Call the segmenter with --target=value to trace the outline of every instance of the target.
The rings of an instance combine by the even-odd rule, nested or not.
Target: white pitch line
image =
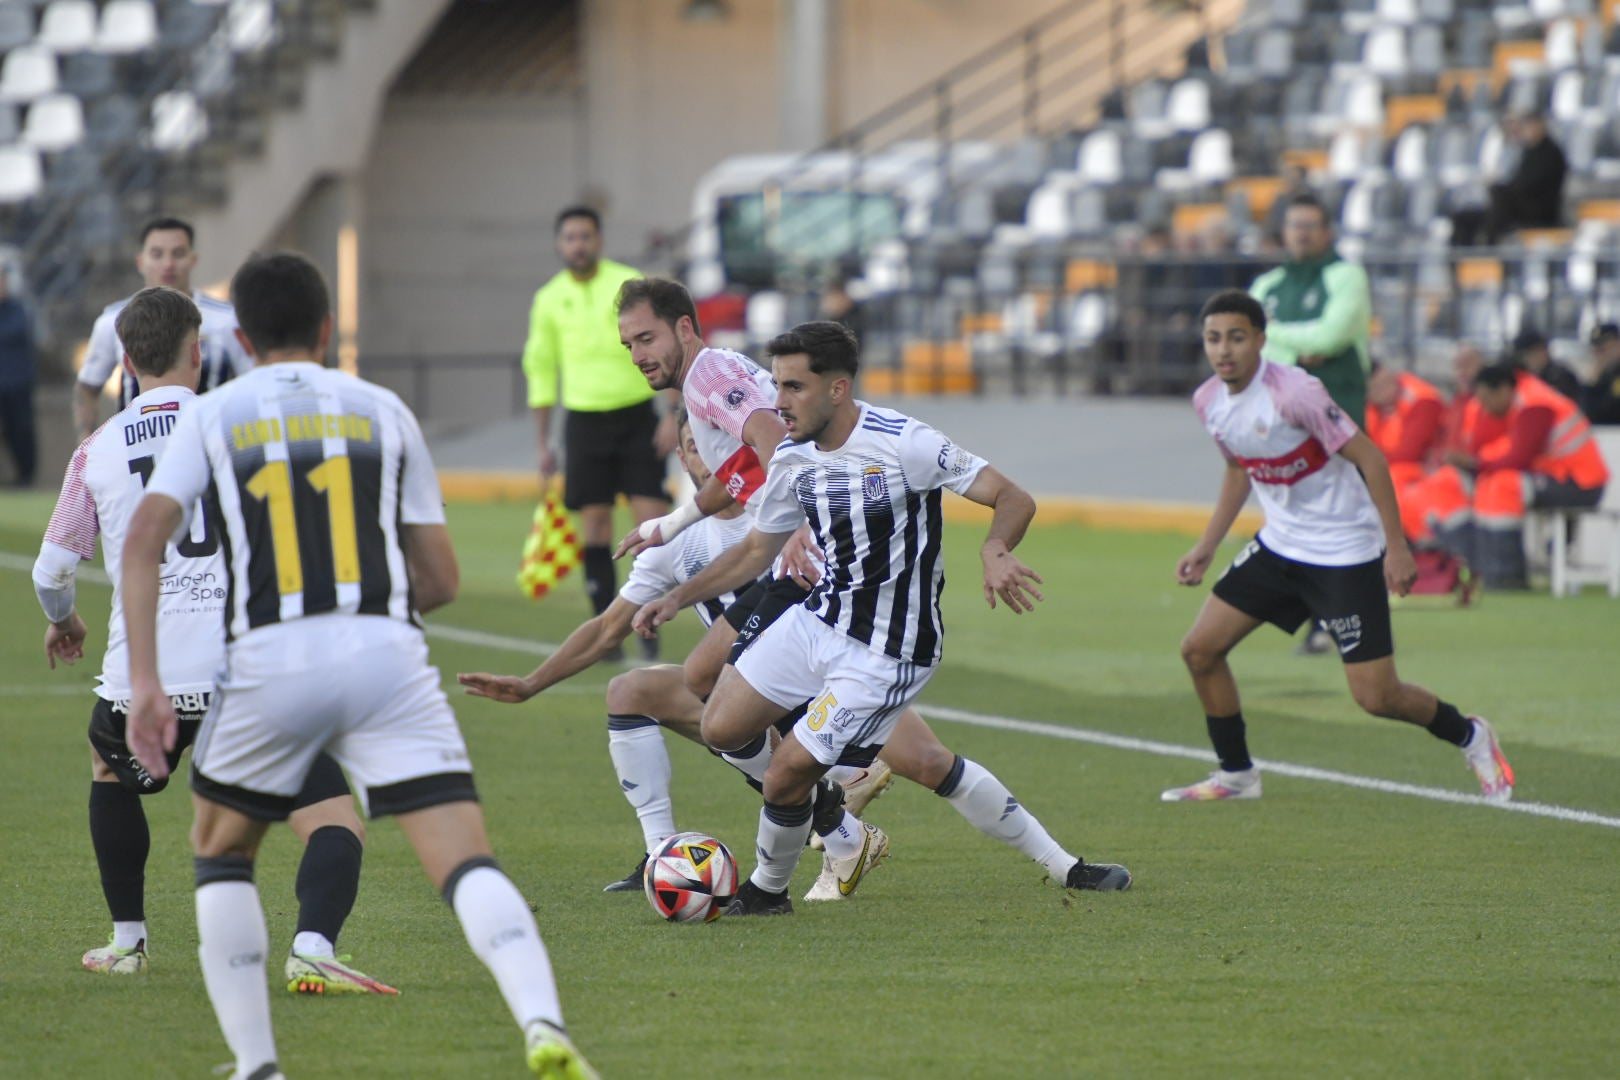
[[[1470,805],[1557,820],[1595,825],[1620,830],[1620,818],[1551,804],[1516,801],[1496,802],[1479,795],[1257,758],[1256,764],[1271,774],[1447,803]],[[1210,750],[1067,726],[925,704],[919,708],[931,717],[988,729],[1014,731],[1140,753],[1210,762],[1216,760]],[[431,624],[425,627],[429,637],[545,658],[558,651],[558,645],[459,627]],[[30,571],[34,560],[0,551],[0,568]],[[85,566],[79,573],[87,580],[105,584],[109,580],[101,570]]]

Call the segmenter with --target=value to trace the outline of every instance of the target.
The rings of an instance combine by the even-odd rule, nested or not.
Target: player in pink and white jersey
[[[1308,618],[1331,636],[1339,649],[1354,700],[1368,713],[1417,725],[1461,749],[1488,799],[1510,799],[1515,778],[1488,721],[1464,714],[1423,687],[1402,682],[1396,673],[1388,593],[1406,594],[1417,575],[1405,538],[1387,463],[1378,448],[1337,407],[1314,375],[1261,360],[1266,321],[1264,309],[1246,293],[1231,290],[1214,296],[1200,313],[1204,350],[1215,374],[1194,393],[1195,408],[1225,457],[1227,467],[1216,507],[1203,536],[1176,567],[1179,584],[1197,586],[1252,489],[1264,510],[1265,524],[1218,580],[1180,648],[1201,703],[1220,768],[1203,782],[1162,792],[1164,802],[1260,797],[1260,773],[1249,753],[1237,686],[1226,656],[1264,621],[1293,634]]]

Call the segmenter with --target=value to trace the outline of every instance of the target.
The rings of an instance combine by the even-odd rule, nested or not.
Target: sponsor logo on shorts
[[[1362,619],[1358,614],[1349,616],[1319,621],[1321,628],[1333,636],[1338,645],[1341,655],[1347,654],[1358,646],[1362,639]]]
[[[843,729],[850,726],[855,722],[856,718],[855,714],[850,710],[846,708],[839,708],[834,715],[832,719],[833,727]]]

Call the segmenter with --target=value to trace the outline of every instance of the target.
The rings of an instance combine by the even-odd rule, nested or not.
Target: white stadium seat
[[[56,54],[88,50],[94,41],[96,28],[96,8],[92,0],[54,0],[43,12],[36,43]]]
[[[43,172],[38,152],[30,148],[17,146],[0,147],[0,204],[13,204],[25,201],[38,194],[43,184]]]
[[[170,91],[157,95],[153,102],[151,140],[153,148],[164,151],[180,151],[191,148],[206,137],[208,129],[206,114],[192,94],[185,91]]]
[[[1094,185],[1112,185],[1122,181],[1124,174],[1122,141],[1118,132],[1110,129],[1101,129],[1089,133],[1080,144],[1077,162],[1077,170],[1086,183]]]
[[[83,140],[85,132],[83,109],[79,100],[72,95],[59,93],[44,96],[33,102],[29,109],[21,139],[22,143],[44,152],[51,153],[67,149]]]
[[[1194,182],[1200,184],[1219,184],[1231,179],[1235,171],[1232,138],[1229,132],[1219,129],[1212,129],[1203,132],[1196,137],[1189,152],[1189,171]]]
[[[1198,132],[1208,128],[1211,122],[1211,104],[1208,84],[1201,79],[1189,78],[1178,81],[1173,85],[1169,93],[1166,105],[1167,118],[1175,131],[1186,133]]]
[[[157,17],[150,0],[110,0],[103,12],[94,48],[99,52],[118,55],[137,53],[153,47],[157,40]]]
[[[58,74],[56,58],[49,50],[37,45],[27,45],[8,52],[0,69],[0,103],[25,103],[55,91],[58,85]]]

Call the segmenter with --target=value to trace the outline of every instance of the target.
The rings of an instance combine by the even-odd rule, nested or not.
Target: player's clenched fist
[[[1193,586],[1200,584],[1213,558],[1213,552],[1200,545],[1192,549],[1177,563],[1176,574],[1177,582],[1182,585]]]
[[[984,595],[991,609],[995,609],[998,596],[1015,615],[1032,610],[1035,602],[1044,600],[1044,595],[1034,586],[1045,582],[1040,576],[1003,548],[987,546],[981,553],[984,569]]]

